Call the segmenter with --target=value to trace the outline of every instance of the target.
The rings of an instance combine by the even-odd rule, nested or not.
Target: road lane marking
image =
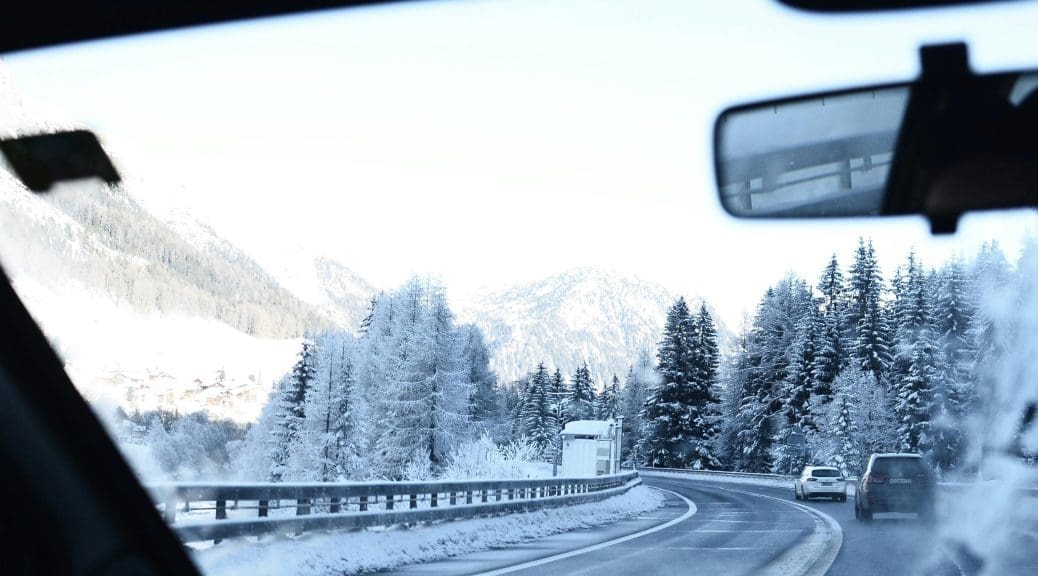
[[[797,574],[805,576],[823,576],[834,562],[842,544],[842,528],[837,521],[827,514],[815,508],[781,498],[764,494],[709,485],[709,487],[736,493],[773,500],[798,509],[810,515],[814,521],[816,527],[806,541],[789,549],[766,565],[759,573],[780,575]]]
[[[652,489],[660,490],[675,495],[686,503],[688,510],[683,515],[657,526],[601,543],[527,562],[480,573],[474,576],[497,576],[531,568],[595,551],[631,540],[663,530],[686,520],[696,514],[697,510],[695,503],[678,493],[667,489],[652,487]]]

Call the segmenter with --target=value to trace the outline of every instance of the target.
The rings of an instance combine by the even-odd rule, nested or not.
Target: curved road
[[[792,489],[648,474],[642,474],[645,484],[667,491],[665,506],[652,514],[588,530],[568,533],[522,544],[399,569],[391,573],[410,576],[484,576],[557,574],[594,576],[619,574],[792,574],[819,573],[830,563],[828,575],[895,574],[958,575],[963,571],[949,559],[933,528],[911,516],[878,519],[867,525],[854,520],[852,497],[845,503],[827,501],[793,502]]]

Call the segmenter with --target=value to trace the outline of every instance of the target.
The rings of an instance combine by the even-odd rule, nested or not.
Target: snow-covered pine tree
[[[849,355],[852,361],[874,375],[878,382],[883,382],[883,377],[893,358],[891,352],[891,327],[886,321],[886,312],[883,308],[883,279],[876,261],[876,253],[871,241],[866,244],[864,239],[858,239],[857,249],[854,253],[854,261],[847,279],[847,292],[850,301],[846,311],[844,325],[850,332],[847,339],[849,346]]]
[[[908,372],[903,378],[896,397],[894,410],[898,418],[899,451],[921,453],[932,456],[934,438],[932,426],[934,403],[934,390],[940,386],[939,382],[940,378],[937,350],[929,327],[925,327],[919,333],[915,341],[910,344],[911,353],[908,364]]]
[[[294,471],[289,468],[289,461],[292,448],[298,441],[305,419],[305,404],[307,393],[316,375],[317,349],[311,338],[307,337],[303,341],[298,360],[289,373],[277,384],[277,403],[275,409],[275,425],[272,431],[271,453],[269,458],[271,465],[268,477],[271,482],[280,482],[293,475]]]
[[[911,250],[904,265],[899,268],[893,283],[894,300],[893,311],[895,343],[893,361],[888,372],[889,385],[893,398],[894,415],[897,423],[898,449],[911,452],[922,452],[927,450],[932,439],[929,433],[934,387],[937,382],[935,348],[930,316],[931,294],[927,280],[915,253]]]
[[[843,323],[847,306],[844,277],[841,271],[837,257],[834,253],[819,279],[817,289],[820,295],[819,309],[822,325],[816,332],[815,359],[812,368],[812,378],[816,383],[815,393],[824,400],[832,394],[831,385],[847,360],[844,342],[845,327]]]
[[[699,381],[700,367],[695,364],[701,353],[695,347],[699,330],[697,319],[690,312],[684,298],[680,298],[668,311],[663,337],[659,345],[657,371],[660,381],[649,393],[642,415],[646,427],[640,450],[645,454],[648,462],[654,466],[703,469],[714,469],[720,466],[713,445],[718,433],[716,407],[719,402],[715,388],[708,383]]]
[[[366,403],[357,386],[354,374],[356,343],[352,336],[336,330],[323,332],[316,339],[319,352],[315,379],[307,394],[304,426],[290,457],[293,479],[317,481],[332,481],[363,478],[369,475],[365,451],[367,416]]]
[[[945,264],[938,276],[938,290],[933,315],[934,328],[937,334],[939,377],[934,388],[934,427],[933,464],[939,471],[946,471],[957,467],[963,446],[965,432],[963,421],[975,403],[976,391],[971,375],[976,356],[975,344],[971,337],[972,325],[975,305],[969,299],[966,272],[961,259],[955,258]]]
[[[570,414],[569,400],[571,395],[570,390],[560,370],[557,367],[551,378],[551,382],[549,388],[549,396],[555,420],[560,428],[570,421],[574,419]]]
[[[809,293],[804,293],[801,297],[806,299],[794,326],[795,334],[790,351],[790,364],[785,384],[785,405],[784,409],[787,425],[809,433],[817,430],[813,402],[819,385],[815,378],[814,368],[817,363],[816,345],[819,339],[819,331],[824,329],[822,317],[814,306]]]
[[[621,448],[622,456],[625,462],[639,465],[643,464],[638,447],[641,441],[643,426],[641,418],[641,412],[647,396],[647,391],[655,377],[651,357],[647,351],[642,351],[637,362],[631,366],[626,377],[621,392],[620,407],[621,413],[624,418],[623,427],[623,444]]]
[[[446,463],[447,454],[459,443],[471,434],[471,426],[467,416],[470,388],[464,352],[465,340],[456,327],[442,288],[435,285],[427,285],[415,278],[410,281],[399,294],[400,327],[397,331],[400,342],[398,354],[393,360],[388,379],[391,394],[388,427],[380,438],[380,450],[388,476],[397,478],[434,473]]]
[[[568,413],[571,420],[590,420],[595,418],[595,395],[594,384],[587,363],[583,362],[581,366],[577,368],[571,381]]]
[[[611,381],[603,387],[602,392],[596,396],[595,414],[597,419],[602,420],[608,420],[613,419],[618,415],[620,382],[617,376],[613,374]]]
[[[469,416],[476,428],[487,432],[494,441],[503,442],[508,440],[504,401],[494,373],[490,370],[489,363],[490,356],[481,331],[473,325],[467,325],[461,328],[466,339],[465,354],[468,367],[468,379],[471,389],[468,407]]]
[[[883,305],[882,296],[884,285],[871,241],[867,245],[862,237],[859,242],[847,282],[848,305],[844,317],[844,325],[847,331],[848,352],[851,360],[863,369],[872,372],[878,382],[883,382],[885,373],[892,360],[890,345],[891,332]]]
[[[554,455],[558,433],[558,426],[554,417],[550,394],[551,379],[545,366],[542,362],[529,377],[522,409],[521,418],[523,434],[532,443],[536,446],[542,458],[549,461]]]
[[[830,418],[828,424],[829,433],[828,437],[833,443],[831,453],[821,455],[826,457],[826,461],[830,461],[848,475],[857,475],[862,471],[864,464],[864,457],[860,449],[859,432],[854,414],[854,408],[858,402],[856,394],[857,386],[851,385],[844,382],[837,382],[835,386],[836,390],[835,397],[830,407]],[[845,378],[855,378],[854,373],[860,373],[852,368],[848,373],[841,375]]]

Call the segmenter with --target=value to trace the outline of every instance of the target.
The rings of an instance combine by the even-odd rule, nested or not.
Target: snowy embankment
[[[265,539],[258,542],[251,538],[225,542],[211,548],[194,551],[194,559],[206,575],[248,574],[253,575],[351,574],[386,569],[408,564],[425,562],[601,525],[648,512],[662,507],[664,496],[658,491],[639,485],[624,494],[599,502],[486,518],[439,523],[411,529],[402,527]]]

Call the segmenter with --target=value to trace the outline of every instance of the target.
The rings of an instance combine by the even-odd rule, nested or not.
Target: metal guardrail
[[[517,512],[597,501],[621,494],[640,483],[637,471],[606,476],[478,481],[338,483],[259,483],[237,484],[187,482],[148,485],[149,490],[162,509],[165,519],[184,542],[191,542],[280,533],[299,533],[317,530],[349,529],[440,521]],[[177,522],[178,508],[183,512],[214,511],[214,518]],[[256,516],[230,518],[228,513],[256,510]],[[294,515],[271,515],[272,511],[284,512],[294,508]]]

